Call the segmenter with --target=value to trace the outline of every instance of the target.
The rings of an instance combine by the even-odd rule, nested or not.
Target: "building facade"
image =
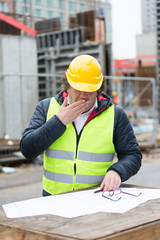
[[[157,52],[156,35],[156,0],[141,0],[141,14],[142,30],[142,34],[137,35],[136,38],[136,56],[138,57],[154,55],[156,56]]]
[[[9,12],[13,12],[14,10],[14,4],[13,0],[0,0],[0,12],[8,13]]]
[[[17,15],[21,15],[25,17],[25,22],[22,22],[32,28],[34,28],[35,21],[40,21],[42,20],[55,18],[59,18],[61,25],[61,29],[64,30],[69,28],[70,17],[74,17],[78,13],[93,10],[95,9],[97,13],[97,16],[105,19],[106,36],[105,36],[107,44],[112,42],[111,21],[111,5],[109,0],[91,0],[87,1],[83,0],[31,0],[0,0],[0,11],[5,12],[16,13]]]
[[[156,0],[141,0],[141,5],[142,21],[142,29],[143,33],[146,33],[156,31]]]

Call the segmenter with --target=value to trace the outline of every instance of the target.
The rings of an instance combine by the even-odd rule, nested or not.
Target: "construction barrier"
[[[25,73],[27,74],[9,73],[0,73],[0,163],[14,162],[19,159],[23,159],[23,158],[19,151],[19,143],[22,136],[23,130],[27,127],[34,112],[36,106],[39,100],[55,95],[60,89],[60,76],[53,74],[33,74]]]
[[[123,107],[127,114],[131,122],[138,141],[141,146],[150,146],[157,147],[157,140],[156,138],[158,130],[158,123],[157,100],[157,89],[155,83],[155,78],[130,77],[118,76],[106,76],[106,80],[110,83],[110,87],[112,96],[116,104],[118,104]]]

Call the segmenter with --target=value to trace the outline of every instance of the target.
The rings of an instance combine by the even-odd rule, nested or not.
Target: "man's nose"
[[[80,95],[82,99],[83,98],[86,99],[87,97],[87,92],[83,92],[83,90]]]

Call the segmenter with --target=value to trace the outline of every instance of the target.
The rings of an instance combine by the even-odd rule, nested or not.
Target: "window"
[[[46,6],[49,7],[53,7],[53,1],[51,0],[47,0]]]
[[[58,5],[59,9],[64,9],[65,5],[64,7],[64,0],[58,0]]]
[[[53,18],[53,11],[49,10],[47,12],[47,18]]]
[[[85,10],[85,5],[84,4],[80,4],[79,7],[79,12],[84,12]]]
[[[104,16],[104,8],[100,7],[99,10],[99,15]]]
[[[28,7],[24,7],[24,5],[21,9],[21,13],[24,15],[25,14],[29,14],[29,8]]]
[[[41,9],[36,9],[34,10],[35,16],[36,17],[41,17]]]
[[[34,0],[34,4],[37,5],[41,5],[41,0]]]
[[[29,3],[29,0],[21,0],[21,2],[27,4],[25,3]]]
[[[64,20],[64,14],[63,13],[59,13],[59,16],[61,24],[63,24]]]
[[[64,17],[64,13],[60,12],[59,14],[59,18],[61,26],[62,31],[63,30],[65,26]]]
[[[75,12],[75,3],[73,2],[69,2],[69,12]]]
[[[0,2],[0,12],[9,12],[9,4],[4,2]]]

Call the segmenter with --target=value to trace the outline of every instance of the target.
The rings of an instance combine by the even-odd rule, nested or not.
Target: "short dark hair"
[[[64,74],[61,78],[61,87],[63,91],[67,92],[67,90],[70,86],[69,82],[67,80],[66,74]],[[104,91],[106,90],[106,84],[105,77],[103,77],[103,81],[101,86],[97,91],[98,95],[99,95]]]

